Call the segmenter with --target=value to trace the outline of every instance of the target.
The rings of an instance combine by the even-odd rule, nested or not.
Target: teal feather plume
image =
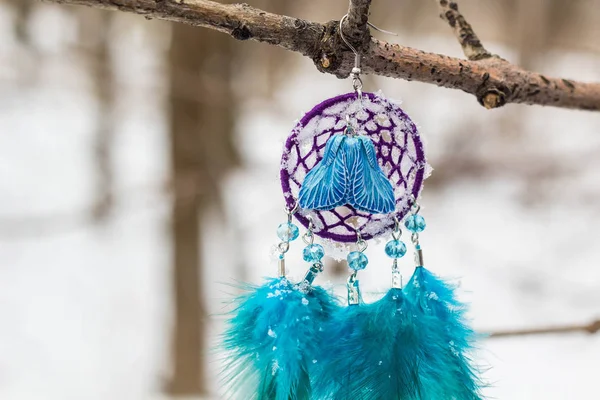
[[[420,398],[421,385],[419,372],[420,344],[419,330],[414,327],[421,322],[415,320],[413,307],[400,289],[391,289],[382,299],[372,304],[352,305],[335,313],[333,319],[324,329],[323,336],[325,343],[319,355],[313,383],[315,399],[326,400],[415,400]]]
[[[237,398],[247,400],[308,400],[313,399],[310,378],[310,371],[318,351],[320,328],[330,317],[337,306],[328,292],[318,287],[303,287],[303,291],[285,278],[275,278],[258,287],[246,286],[246,292],[234,300],[236,306],[228,323],[228,327],[223,335],[222,344],[227,355],[222,374],[224,383],[228,388],[227,398]]]
[[[471,358],[474,343],[477,337],[474,331],[468,326],[465,316],[467,309],[465,305],[458,301],[454,292],[455,287],[439,278],[423,267],[417,267],[404,291],[411,302],[415,304],[415,316],[425,323],[418,325],[418,329],[423,329],[422,336],[427,336],[427,340],[422,340],[422,359],[420,371],[423,387],[421,400],[482,400],[480,392],[483,385]]]

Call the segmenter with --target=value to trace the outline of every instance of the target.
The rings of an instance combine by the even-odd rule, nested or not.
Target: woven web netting
[[[381,93],[364,93],[361,105],[356,94],[352,92],[329,99],[316,106],[299,121],[286,141],[282,158],[280,177],[287,207],[291,210],[296,203],[301,185],[307,173],[311,169],[321,160],[327,140],[334,134],[343,133],[346,126],[346,114],[356,121],[357,134],[367,135],[373,140],[379,164],[395,189],[396,209],[394,213],[386,215],[361,212],[350,206],[341,206],[330,211],[298,210],[294,217],[304,226],[308,227],[310,215],[315,225],[315,234],[323,238],[336,242],[348,243],[357,241],[357,229],[365,240],[384,235],[390,232],[394,225],[394,215],[400,220],[406,215],[410,208],[409,200],[411,195],[418,199],[428,167],[423,150],[423,146],[415,125],[396,103],[386,99]]]

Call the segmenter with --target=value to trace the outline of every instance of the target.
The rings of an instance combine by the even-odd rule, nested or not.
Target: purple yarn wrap
[[[362,239],[366,240],[383,235],[391,231],[394,226],[394,216],[401,220],[410,210],[410,195],[418,198],[423,185],[427,165],[422,144],[416,126],[397,104],[384,98],[381,93],[363,93],[363,110],[359,106],[356,93],[352,92],[325,100],[306,114],[297,124],[286,141],[281,163],[280,177],[287,208],[292,209],[296,203],[299,190],[307,172],[321,160],[326,142],[334,134],[343,133],[346,123],[346,114],[356,117],[358,124],[358,133],[367,135],[372,139],[377,153],[377,160],[395,189],[396,211],[391,215],[370,214],[356,210],[350,206],[343,206],[327,211],[301,210],[295,213],[295,217],[303,226],[308,227],[309,223],[308,216],[312,216],[315,227],[314,233],[320,237],[338,242],[348,243],[357,241],[356,229],[360,231]]]

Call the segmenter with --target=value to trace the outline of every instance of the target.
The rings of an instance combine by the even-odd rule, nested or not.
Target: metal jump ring
[[[364,240],[362,238],[360,231],[356,230],[357,238],[357,243],[356,241],[357,247],[359,252],[363,252],[367,249],[368,245],[368,243]]]
[[[413,244],[417,245],[419,242],[419,234],[415,232],[413,232],[411,236],[411,240]]]
[[[283,254],[289,251],[290,245],[290,243],[288,242],[280,242],[278,245],[278,250]]]
[[[314,235],[313,231],[315,226],[313,222],[312,216],[308,216],[307,219],[309,220],[309,224],[307,232],[302,236],[303,241],[307,244],[310,245],[314,243]]]
[[[394,240],[399,240],[402,235],[402,230],[400,227],[400,222],[397,217],[398,216],[394,216],[394,228],[392,232],[392,236]]]
[[[299,207],[297,200],[294,204],[294,205],[291,210],[286,206],[285,205],[284,209],[286,213],[286,214],[290,215],[290,216],[294,214],[298,211]]]
[[[309,230],[302,236],[303,241],[308,245],[310,245],[314,243],[314,236],[313,232]]]
[[[414,214],[417,214],[421,209],[421,207],[417,201],[417,200],[414,195],[411,194],[409,198],[409,203],[411,208],[411,212]]]

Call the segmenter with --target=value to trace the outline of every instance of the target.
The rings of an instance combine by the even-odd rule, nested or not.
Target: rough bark
[[[460,12],[456,2],[447,0],[435,0],[439,5],[441,12],[440,17],[448,23],[452,29],[460,44],[466,57],[470,60],[479,60],[492,57],[492,54],[486,50],[471,26]]]
[[[370,35],[368,25],[369,10],[371,4],[371,0],[350,0],[347,18],[343,27],[346,38],[350,41],[355,43],[358,48],[362,47],[370,41]]]
[[[525,70],[497,57],[487,57],[476,60],[463,60],[391,44],[371,38],[367,43],[360,46],[359,50],[363,55],[362,72],[403,79],[415,80],[453,89],[459,89],[476,96],[479,102],[487,108],[496,108],[508,103],[535,104],[589,110],[600,110],[600,83],[585,83],[559,78],[549,78],[537,73]],[[229,34],[239,40],[251,39],[279,46],[302,54],[312,59],[320,71],[346,77],[352,68],[354,57],[340,39],[338,32],[338,21],[332,21],[322,24],[270,13],[242,4],[222,4],[206,0],[50,0],[57,3],[85,5],[140,14],[148,18],[158,18],[217,30]],[[477,49],[472,38],[464,41],[472,48]],[[466,25],[458,30],[466,33]]]

